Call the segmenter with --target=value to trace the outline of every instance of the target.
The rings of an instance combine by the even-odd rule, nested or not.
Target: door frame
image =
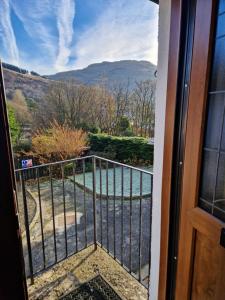
[[[0,246],[0,299],[11,300],[11,299],[28,300],[24,263],[22,251],[22,244],[17,211],[16,198],[16,186],[15,182],[13,160],[7,115],[5,91],[4,86],[2,69],[0,60]]]
[[[198,68],[193,68],[191,72],[191,86],[189,98],[189,103],[187,125],[184,164],[184,170],[182,186],[180,221],[180,226],[177,272],[177,280],[175,296],[176,299],[188,299],[191,295],[191,287],[193,276],[193,265],[195,238],[195,228],[200,231],[204,228],[206,234],[216,235],[212,238],[218,239],[220,234],[220,230],[212,231],[213,227],[209,225],[212,221],[218,229],[222,227],[222,222],[213,217],[198,207],[199,187],[201,169],[202,151],[205,123],[206,107],[208,95],[208,84],[210,74],[215,23],[216,9],[216,1],[212,0],[197,0],[196,13],[196,25],[193,52],[193,65],[198,65]],[[200,222],[203,226],[199,227]]]
[[[192,248],[193,246],[193,230],[187,227],[186,212],[187,208],[195,207],[197,199],[198,191],[196,188],[196,182],[199,182],[202,142],[207,91],[211,53],[212,33],[213,27],[211,23],[215,14],[215,1],[211,0],[197,0],[198,12],[202,13],[204,17],[199,19],[204,20],[202,24],[197,25],[202,27],[197,33],[196,39],[203,43],[206,51],[200,55],[199,69],[191,71],[191,79],[195,84],[195,95],[189,95],[193,108],[189,106],[188,111],[187,134],[197,133],[194,140],[194,144],[185,144],[184,159],[182,162],[182,167],[184,171],[181,175],[181,192],[178,198],[178,207],[174,208],[179,210],[175,213],[178,228],[177,229],[179,236],[188,235],[188,244],[180,239],[178,250],[178,258],[175,279],[179,278],[175,290],[176,299],[188,299],[190,290],[191,260],[193,256]],[[174,237],[170,227],[172,218],[174,218],[174,212],[171,212],[171,207],[174,207],[174,200],[173,196],[174,190],[174,178],[176,167],[179,162],[176,156],[177,146],[178,139],[176,135],[176,121],[182,111],[177,111],[178,105],[180,72],[180,68],[183,68],[181,59],[182,53],[182,42],[183,37],[182,22],[183,4],[184,0],[171,0],[171,15],[170,34],[169,55],[168,76],[166,110],[164,148],[162,191],[161,218],[161,236],[160,259],[159,288],[159,299],[171,299],[171,293],[167,294],[171,287],[168,285],[170,273],[168,273],[170,260],[175,258],[171,257],[170,244]],[[198,103],[199,109],[194,111],[194,106],[196,102],[193,97],[197,96],[200,98]],[[194,202],[190,203],[190,189],[193,194]],[[190,169],[193,173],[193,167],[195,176],[192,176],[190,181]],[[198,53],[193,53],[193,60],[197,58]],[[185,260],[186,270],[180,262]],[[186,140],[186,130],[183,133],[183,139]],[[203,36],[208,36],[208,39],[204,39]],[[201,78],[200,83],[197,79]],[[192,158],[194,152],[194,161]],[[217,228],[221,228],[219,224]]]
[[[170,32],[169,43],[169,57],[168,70],[167,83],[166,110],[165,125],[164,148],[163,162],[162,185],[161,208],[161,230],[160,253],[159,285],[158,292],[158,300],[165,300],[167,293],[167,275],[169,255],[169,235],[170,213],[172,182],[173,155],[176,109],[176,100],[178,85],[179,62],[180,54],[181,24],[182,4],[182,0],[171,0]]]

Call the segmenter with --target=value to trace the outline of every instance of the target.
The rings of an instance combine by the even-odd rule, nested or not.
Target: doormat
[[[81,285],[81,286],[70,293],[60,298],[62,300],[123,300],[103,278],[102,276],[98,275],[89,281]]]

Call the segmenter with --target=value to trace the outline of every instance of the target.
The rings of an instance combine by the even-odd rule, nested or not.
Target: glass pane
[[[222,209],[224,210],[217,209],[215,206],[213,213],[214,216],[225,222],[225,208]]]
[[[215,199],[225,199],[225,154],[220,153],[219,163],[218,168],[218,173],[216,187],[216,194]]]
[[[225,153],[225,120],[224,119],[222,136],[221,139],[222,139],[221,142],[221,146],[220,144],[221,150],[222,151],[224,151]],[[225,119],[225,115],[224,117]]]
[[[220,0],[219,3],[219,13],[221,13],[225,12],[225,0]]]
[[[211,74],[211,79],[209,83],[210,89],[208,96],[207,111],[205,126],[205,134],[203,148],[203,154],[202,167],[200,191],[199,206],[206,211],[225,222],[225,0],[219,2],[219,14],[217,18],[217,27],[215,39],[215,47],[212,61]]]
[[[213,212],[212,211],[212,205],[213,207],[212,203],[209,203],[205,201],[202,199],[200,199],[199,202],[200,207],[209,213]]]
[[[210,91],[214,91],[225,90],[225,37],[222,38],[217,40],[215,46],[215,50],[213,62],[212,71],[212,76],[210,88]]]
[[[225,14],[221,14],[223,15],[219,16],[218,21],[217,27],[217,31],[216,36],[219,37],[223,35],[225,35]]]
[[[223,117],[224,95],[218,94],[216,95],[211,95],[209,98],[208,111],[205,140],[205,147],[213,149],[218,149],[219,147],[221,131],[223,119]]]
[[[208,151],[204,151],[203,161],[202,178],[200,192],[200,197],[210,202],[214,201],[213,200],[213,196],[215,185],[215,176],[217,164],[217,153],[215,152]]]

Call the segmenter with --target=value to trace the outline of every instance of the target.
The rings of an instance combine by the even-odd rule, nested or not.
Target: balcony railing
[[[150,276],[151,248],[152,186],[153,176],[151,172],[96,156],[89,156],[36,166],[26,169],[16,169],[17,189],[17,196],[23,241],[26,270],[27,277],[33,282],[34,276],[53,266],[57,263],[82,250],[93,244],[102,248],[143,285],[147,288]]]

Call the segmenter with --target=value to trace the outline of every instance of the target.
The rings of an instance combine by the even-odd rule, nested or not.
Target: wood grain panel
[[[160,261],[159,287],[158,294],[158,299],[162,300],[166,299],[167,273],[168,253],[169,227],[170,203],[171,184],[172,164],[173,151],[174,129],[175,120],[176,100],[178,71],[180,40],[180,32],[181,6],[182,0],[171,0],[171,18],[170,31],[169,54],[168,77],[167,93],[166,110],[165,131],[163,167],[162,194],[161,221],[161,238]]]
[[[220,242],[221,229],[224,227],[224,223],[220,221],[220,220],[198,207],[196,207],[188,212],[187,215],[193,228],[205,235],[212,240],[215,244],[219,244]]]
[[[204,234],[197,232],[196,237],[195,250],[195,254],[194,273],[192,287],[192,295],[191,299],[196,300],[220,300],[225,299],[225,291],[224,287],[225,279],[225,250],[212,240],[205,236]],[[223,285],[220,283],[223,282]]]

